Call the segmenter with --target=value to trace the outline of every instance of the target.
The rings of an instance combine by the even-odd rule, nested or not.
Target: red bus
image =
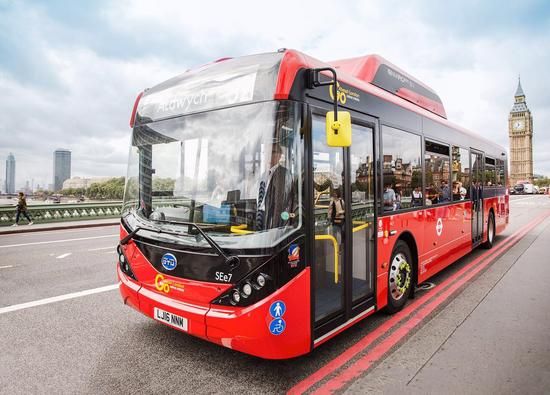
[[[379,56],[374,55],[325,63],[294,50],[282,50],[273,53],[222,59],[184,73],[143,92],[136,101],[131,119],[132,135],[120,231],[118,275],[123,302],[147,316],[186,333],[238,351],[270,359],[283,359],[305,354],[347,328],[378,310],[399,311],[418,285],[481,244],[490,248],[496,235],[505,229],[510,214],[506,183],[506,149],[448,122],[441,99],[433,90]]]

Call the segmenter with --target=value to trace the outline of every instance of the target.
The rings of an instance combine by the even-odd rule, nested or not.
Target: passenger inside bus
[[[342,236],[344,228],[345,210],[345,206],[344,201],[341,196],[341,193],[339,189],[334,189],[331,194],[331,197],[328,209],[328,217],[332,226],[332,232],[336,239],[340,246],[342,241]]]
[[[447,183],[447,181],[443,180],[441,182],[441,189],[439,201],[441,203],[450,202],[451,200],[451,192],[449,187]]]
[[[413,207],[417,207],[422,206],[422,192],[420,187],[418,186],[416,187],[415,187],[412,193],[412,205]]]
[[[439,194],[436,188],[432,183],[430,186],[426,188],[426,205],[438,204],[439,202]]]
[[[452,192],[453,196],[453,200],[465,200],[466,195],[467,193],[466,189],[462,186],[462,183],[458,181],[454,181],[453,184],[453,190]]]
[[[401,196],[402,196],[401,192],[401,188],[399,188],[396,186],[394,190],[395,192],[395,205],[394,210],[400,210],[401,208]]]
[[[384,204],[384,211],[393,211],[397,209],[396,204],[397,201],[396,194],[390,183],[386,183],[384,187],[384,192],[383,196]]]

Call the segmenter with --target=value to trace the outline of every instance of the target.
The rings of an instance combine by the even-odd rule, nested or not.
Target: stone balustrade
[[[120,217],[122,202],[117,201],[112,202],[90,203],[58,204],[36,205],[29,205],[27,209],[34,223],[44,223],[83,220],[97,219],[114,218]],[[16,206],[0,206],[0,226],[12,225],[15,221],[16,213]],[[20,220],[20,224],[27,223],[26,219],[23,216]]]

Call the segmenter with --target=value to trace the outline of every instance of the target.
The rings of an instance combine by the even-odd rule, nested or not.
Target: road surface
[[[188,336],[156,322],[123,305],[116,287],[115,265],[118,230],[116,226],[7,235],[0,236],[0,386],[2,393],[150,393],[154,392],[201,393],[271,393],[328,391],[356,393],[373,392],[401,393],[405,390],[421,393],[488,392],[479,383],[490,386],[490,380],[477,380],[467,360],[456,355],[457,348],[469,338],[458,330],[469,317],[480,314],[479,307],[499,285],[506,273],[512,273],[523,253],[529,249],[550,225],[550,198],[546,196],[512,196],[511,225],[498,239],[495,248],[505,245],[518,230],[538,220],[543,221],[523,237],[500,258],[491,260],[484,269],[463,284],[414,324],[400,331],[402,336],[386,335],[393,342],[384,348],[385,335],[364,347],[367,335],[391,324],[392,317],[379,313],[366,319],[304,357],[283,361],[267,361],[246,355]],[[476,250],[432,279],[436,289],[469,265],[483,258],[485,250]],[[522,385],[523,392],[536,392],[544,381],[540,376],[545,370],[544,365],[532,371],[525,384],[511,382],[509,386]],[[489,325],[480,329],[477,339],[482,354],[488,338],[486,332],[495,328]],[[504,382],[499,392],[515,392],[516,387],[507,387]],[[449,340],[456,337],[455,346],[445,353]],[[488,320],[498,321],[500,317],[485,311]],[[476,364],[487,361],[472,354]],[[544,289],[550,280],[548,273],[539,273],[546,278]],[[518,332],[517,339],[507,340],[520,343],[523,335]],[[545,377],[550,377],[550,358],[547,354],[548,371]],[[526,321],[522,323],[528,328],[538,323]],[[458,367],[448,363],[459,358]],[[502,325],[511,318],[504,315]],[[401,323],[391,327],[394,332]],[[547,319],[538,325],[548,325]]]

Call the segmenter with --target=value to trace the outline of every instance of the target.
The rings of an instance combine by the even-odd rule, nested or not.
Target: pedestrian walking
[[[20,220],[20,216],[22,213],[29,222],[28,226],[33,224],[33,222],[31,218],[28,213],[26,200],[25,196],[23,192],[19,192],[18,201],[16,208],[16,222],[11,226],[18,226],[19,218]]]

